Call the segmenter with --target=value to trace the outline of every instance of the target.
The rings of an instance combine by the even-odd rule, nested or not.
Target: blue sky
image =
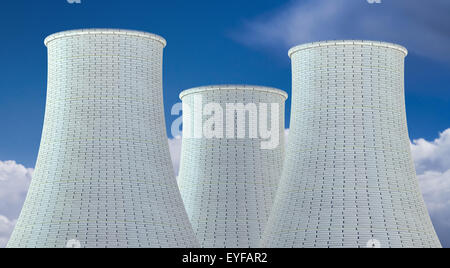
[[[164,90],[167,126],[177,117],[170,116],[170,108],[178,101],[178,95],[183,89],[210,84],[254,84],[276,87],[291,92],[290,62],[287,53],[288,48],[299,43],[331,39],[366,39],[396,42],[405,46],[411,51],[406,61],[406,96],[408,120],[411,140],[420,140],[416,152],[427,155],[432,148],[446,145],[450,138],[442,134],[450,125],[450,2],[446,0],[383,0],[381,4],[368,4],[366,0],[262,0],[254,1],[232,0],[223,1],[205,0],[192,1],[180,0],[153,1],[123,0],[81,0],[82,4],[68,4],[66,0],[49,0],[41,1],[16,0],[3,2],[0,11],[0,34],[2,38],[0,53],[0,161],[12,160],[28,168],[34,167],[39,147],[45,106],[47,65],[46,50],[43,41],[46,36],[59,31],[83,28],[122,28],[146,31],[162,35],[168,42],[164,57]],[[443,177],[430,188],[443,183],[447,186],[450,175],[445,175],[450,168],[446,159],[450,157],[450,147],[433,151],[434,158],[442,157],[443,166],[420,169],[424,176],[429,172],[437,172]],[[450,216],[440,217],[439,233],[446,245],[450,247],[450,225],[445,223]],[[29,176],[25,168],[20,175]],[[287,115],[289,115],[290,99],[287,104]],[[448,198],[443,201],[450,207]]]

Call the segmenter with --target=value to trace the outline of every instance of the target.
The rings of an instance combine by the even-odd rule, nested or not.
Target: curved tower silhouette
[[[287,152],[282,176],[271,216],[261,246],[266,247],[441,247],[431,222],[419,188],[410,151],[404,99],[404,59],[408,51],[400,46],[387,43],[364,41],[332,41],[307,44],[292,48],[289,53],[292,60],[293,88],[292,113]]]
[[[162,94],[162,57],[166,41],[157,35],[134,31],[99,29],[90,29],[62,32],[49,36],[45,41],[48,51],[48,88],[46,112],[41,144],[36,167],[30,189],[20,217],[8,246],[16,247],[195,247],[197,244],[178,190],[170,158],[164,118]]]
[[[183,91],[180,96],[183,102],[183,135],[179,185],[186,208],[198,240],[202,247],[211,248],[242,248],[257,247],[269,215],[280,176],[284,152],[284,104],[288,94],[279,90],[265,87],[233,85],[226,86],[209,86]],[[214,136],[204,132],[209,127],[214,130]],[[211,119],[218,119],[217,124],[211,127]],[[272,131],[271,139],[265,132],[265,128]],[[261,107],[267,105],[266,113]],[[238,108],[234,111],[233,106]]]

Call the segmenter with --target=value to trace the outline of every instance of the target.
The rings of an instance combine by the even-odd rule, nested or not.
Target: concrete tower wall
[[[257,247],[269,215],[280,176],[284,153],[284,104],[287,96],[284,92],[270,88],[247,86],[215,86],[205,87],[184,91],[181,95],[184,107],[188,106],[192,109],[190,116],[184,109],[183,118],[185,123],[193,119],[194,110],[201,113],[205,106],[211,103],[219,103],[226,116],[226,104],[249,103],[257,104],[264,103],[269,104],[268,115],[268,123],[270,128],[272,120],[270,104],[275,103],[279,104],[279,145],[273,149],[261,149],[261,143],[264,139],[249,139],[249,127],[255,127],[246,115],[246,138],[242,139],[194,138],[194,131],[198,121],[191,122],[191,132],[184,126],[181,163],[179,179],[179,185],[186,208],[198,240],[202,247],[211,248],[242,248]],[[202,105],[195,104],[195,99],[201,97]],[[204,122],[212,116],[203,116]],[[226,130],[224,118],[224,132]],[[190,138],[185,137],[189,134]]]
[[[292,113],[289,140],[283,173],[273,210],[262,243],[262,247],[365,247],[369,244],[384,247],[441,247],[431,222],[419,188],[410,151],[404,100],[404,59],[407,54],[406,48],[391,44],[363,41],[339,41],[308,44],[296,47],[291,50],[293,82]]]
[[[158,36],[141,32],[117,30],[82,30],[58,33],[47,38],[45,42],[48,47],[48,90],[45,120],[38,159],[31,186],[19,220],[9,243],[8,247],[61,247],[70,246],[93,247],[193,247],[197,245],[178,190],[170,158],[164,118],[162,92],[162,62],[165,40]]]

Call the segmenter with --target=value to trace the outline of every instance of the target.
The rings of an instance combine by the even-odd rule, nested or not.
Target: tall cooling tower
[[[273,210],[262,243],[262,247],[441,247],[431,222],[419,188],[411,155],[407,126],[404,97],[404,59],[408,51],[400,46],[386,43],[363,41],[336,41],[302,45],[291,49],[289,53],[292,60],[293,88],[292,114],[287,151],[282,177]]]
[[[175,179],[169,154],[162,101],[162,65],[163,49],[166,43],[164,39],[155,35],[141,32],[118,30],[98,30],[63,31],[45,39],[49,52],[48,89],[46,113],[40,150],[31,186],[19,220],[8,246],[13,247],[192,247],[197,246]]]
[[[180,96],[183,102],[183,138],[179,185],[186,208],[198,240],[202,247],[211,248],[242,248],[257,247],[270,212],[280,176],[284,153],[284,103],[288,95],[282,91],[265,87],[230,85],[232,86],[212,86],[193,89],[182,92]],[[218,133],[212,138],[208,135],[202,135],[202,129],[208,129],[213,118],[223,120],[212,127]],[[272,129],[272,142],[265,144],[268,136],[261,129]],[[243,105],[235,111],[229,107]],[[267,104],[266,112],[260,108]],[[245,130],[245,138],[240,132]],[[218,108],[214,109],[215,104]]]

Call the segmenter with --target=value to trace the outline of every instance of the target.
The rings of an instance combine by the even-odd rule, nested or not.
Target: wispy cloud
[[[411,52],[434,59],[450,61],[450,20],[448,14],[450,14],[450,0],[395,0],[391,1],[385,0],[380,4],[370,4],[365,0],[294,0],[280,8],[243,23],[241,28],[232,33],[232,38],[251,47],[270,50],[276,53],[285,56],[289,48],[299,44],[323,40],[350,39],[361,39],[387,41],[405,45]]]

